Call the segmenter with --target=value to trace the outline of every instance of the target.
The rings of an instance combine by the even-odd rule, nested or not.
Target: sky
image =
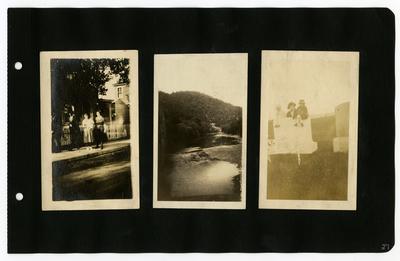
[[[288,61],[275,61],[271,62],[266,71],[264,68],[265,80],[268,84],[266,91],[266,96],[268,111],[273,114],[277,105],[280,105],[285,112],[288,104],[291,100],[297,104],[300,99],[304,99],[310,115],[315,115],[333,113],[336,106],[342,103],[351,101],[354,90],[351,89],[352,78],[349,61],[326,61],[300,60],[287,62]]]
[[[172,55],[156,55],[154,63],[154,83],[157,90],[169,93],[180,91],[197,91],[211,96],[236,106],[245,106],[247,101],[247,54],[174,54]]]

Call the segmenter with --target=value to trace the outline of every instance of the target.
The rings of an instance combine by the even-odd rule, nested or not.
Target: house
[[[105,128],[107,133],[108,139],[114,139],[125,138],[129,137],[129,130],[130,122],[129,111],[130,107],[129,96],[129,85],[122,83],[116,83],[112,85],[107,87],[107,92],[103,95],[99,96],[99,102],[98,106],[105,120]]]

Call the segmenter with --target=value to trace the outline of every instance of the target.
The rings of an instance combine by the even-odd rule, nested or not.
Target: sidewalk
[[[83,147],[78,150],[70,151],[63,151],[59,153],[53,153],[52,156],[52,160],[53,162],[65,160],[69,160],[74,159],[74,160],[94,157],[105,154],[118,151],[124,149],[130,145],[130,139],[126,140],[112,141],[104,144],[104,148],[102,150],[100,149],[96,149],[95,150],[94,145],[92,149],[87,149],[90,147]]]

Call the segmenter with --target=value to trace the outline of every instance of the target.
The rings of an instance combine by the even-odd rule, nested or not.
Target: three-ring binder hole
[[[21,193],[17,193],[15,196],[17,201],[22,201],[23,199],[23,194]]]
[[[14,64],[14,68],[17,70],[21,70],[22,68],[22,63],[21,62],[17,62]]]

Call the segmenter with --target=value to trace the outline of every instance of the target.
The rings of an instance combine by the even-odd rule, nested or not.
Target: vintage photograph
[[[247,54],[162,54],[154,56],[154,167],[153,206],[157,208],[202,208],[241,209],[245,208],[246,147],[247,91]]]
[[[138,64],[137,51],[75,51],[73,52],[41,52],[41,121],[42,155],[42,210],[66,210],[139,208],[139,196],[138,119]]]
[[[358,52],[293,51],[262,51],[261,119],[260,128],[260,185],[259,208],[296,209],[333,209],[356,210],[357,143],[358,101],[358,72],[359,56]]]

